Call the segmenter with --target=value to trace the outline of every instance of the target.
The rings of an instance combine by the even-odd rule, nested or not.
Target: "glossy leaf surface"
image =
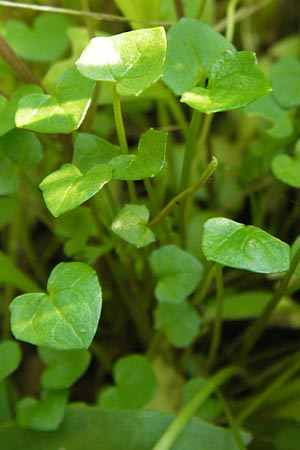
[[[15,298],[10,305],[12,332],[16,338],[36,345],[54,348],[60,350],[85,349],[89,347],[97,328],[100,315],[102,298],[101,290],[96,273],[91,267],[82,262],[59,263],[50,274],[47,287],[48,293],[25,294]]]
[[[53,95],[44,94],[41,90],[37,93],[25,95],[19,102],[15,119],[17,128],[23,128],[42,133],[70,133],[79,127],[83,119],[90,104],[94,86],[94,82],[82,76],[74,66],[65,72],[59,80]]]
[[[132,31],[109,37],[98,37],[92,39],[76,63],[78,69],[85,76],[91,79],[99,81],[107,81],[116,83],[117,92],[121,95],[129,96],[131,95],[138,96],[160,78],[162,74],[166,50],[166,41],[165,32],[163,27],[150,28]]]
[[[130,243],[134,245],[138,248],[144,247],[148,245],[155,240],[155,236],[153,232],[147,227],[147,223],[149,218],[149,212],[146,206],[144,205],[126,204],[120,211],[114,219],[111,228],[113,232],[121,238]]]
[[[75,208],[96,194],[104,185],[110,181],[111,177],[111,169],[106,165],[102,165],[91,169],[84,175],[72,164],[64,164],[60,169],[47,176],[42,182],[39,187],[43,192],[44,199],[47,206],[51,213],[56,217]]]
[[[180,303],[195,290],[201,279],[203,274],[203,268],[199,261],[192,255],[182,250],[174,245],[168,245],[152,252],[150,259],[151,270],[158,280],[155,290],[155,296],[159,301],[173,303]]]
[[[243,269],[260,273],[271,273],[282,272],[288,270],[290,263],[290,249],[288,245],[259,228],[253,226],[249,226],[224,218],[215,218],[207,220],[204,225],[202,249],[206,258],[223,265],[239,269]]]
[[[218,59],[212,63],[211,69],[208,75],[208,84],[207,88],[201,87],[196,87],[183,93],[181,101],[201,112],[210,113],[229,110],[239,108],[248,104],[271,91],[271,85],[259,68],[254,53],[246,51],[236,52],[227,51],[220,55]]]
[[[118,360],[114,367],[113,372],[116,387],[109,387],[100,392],[99,401],[100,406],[116,409],[123,408],[121,409],[139,408],[143,406],[151,400],[155,394],[158,386],[153,370],[151,367],[147,358],[141,355],[129,355]]]

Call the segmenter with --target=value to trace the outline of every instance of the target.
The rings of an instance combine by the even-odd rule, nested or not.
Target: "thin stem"
[[[156,217],[149,222],[148,226],[151,228],[156,226],[178,206],[182,202],[192,195],[200,188],[205,184],[215,171],[218,163],[217,159],[214,156],[211,161],[199,179],[193,184],[183,191],[181,192],[172,199],[170,201],[161,211]]]
[[[90,38],[93,38],[95,33],[93,22],[90,15],[84,15],[86,25],[88,32]],[[89,0],[81,0],[81,7],[83,12],[90,12],[90,9]]]
[[[193,300],[193,304],[196,306],[200,304],[204,299],[207,294],[208,291],[215,276],[215,273],[217,266],[216,264],[213,264],[210,268],[206,274],[205,278],[202,283],[201,282],[200,288],[195,294]]]
[[[246,450],[246,448],[240,436],[236,422],[233,416],[230,408],[227,402],[224,397],[220,391],[221,390],[217,390],[217,396],[223,407],[226,417],[228,423],[230,427],[231,432],[235,440],[235,442],[239,450]]]
[[[184,12],[183,4],[182,0],[173,0],[173,2],[176,12],[178,20],[179,19],[183,17],[184,17],[185,13]]]
[[[196,20],[199,20],[202,16],[204,12],[207,2],[207,0],[202,0],[200,4],[199,8],[195,17]]]
[[[184,159],[181,177],[181,184],[180,186],[181,190],[185,189],[189,182],[191,169],[193,162],[196,149],[196,142],[202,117],[200,112],[195,110],[193,113],[191,122],[188,130],[186,144]]]
[[[189,421],[197,411],[215,390],[221,385],[238,373],[240,369],[236,367],[228,367],[221,370],[209,378],[203,386],[199,389],[191,400],[185,405],[154,447],[153,450],[170,450],[177,439],[186,426]]]
[[[227,12],[226,16],[227,20],[226,35],[226,39],[231,42],[233,40],[235,21],[235,12],[237,5],[238,4],[240,0],[230,0],[227,7]]]
[[[300,249],[298,249],[291,262],[290,267],[282,279],[280,284],[277,290],[276,290],[268,303],[260,316],[256,320],[248,329],[245,335],[244,344],[241,351],[241,356],[244,357],[249,353],[256,343],[260,337],[264,329],[269,318],[281,299],[285,292],[289,282],[297,267],[300,261]]]
[[[0,34],[0,57],[2,57],[9,66],[13,69],[16,74],[23,82],[31,84],[35,84],[41,86],[40,82],[36,78],[25,64],[17,55],[11,47]]]
[[[207,364],[209,369],[210,370],[214,363],[217,354],[221,339],[222,323],[222,313],[223,305],[224,289],[222,269],[221,265],[217,264],[215,273],[216,285],[216,310],[213,328],[213,332],[209,351],[208,362]]]
[[[100,345],[94,340],[90,347],[91,352],[99,362],[100,363],[102,368],[105,372],[109,373],[112,371],[112,367],[113,365],[110,358]]]
[[[292,365],[287,368],[280,376],[276,378],[274,382],[269,385],[265,390],[258,395],[256,395],[252,402],[248,403],[246,407],[241,411],[236,420],[239,425],[241,423],[254,412],[276,391],[284,385],[295,373],[299,371],[300,367],[299,352],[293,357],[293,361]]]

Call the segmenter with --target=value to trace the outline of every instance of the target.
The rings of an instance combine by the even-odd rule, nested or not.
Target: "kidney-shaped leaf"
[[[157,131],[151,128],[147,132],[143,134],[139,142],[137,154],[125,155],[117,156],[111,160],[109,164],[112,168],[112,178],[116,180],[140,180],[158,175],[163,169],[165,162],[165,157],[167,137],[167,133],[162,131]]]
[[[85,372],[89,365],[91,358],[90,353],[86,350],[64,350],[66,351],[51,349],[53,348],[39,347],[38,352],[40,357],[46,366],[41,377],[41,385],[46,389],[63,389],[68,388]]]
[[[94,80],[111,82],[116,83],[117,92],[121,95],[129,96],[131,95],[138,96],[160,78],[162,74],[166,50],[166,41],[165,32],[163,27],[151,28],[136,30],[109,37],[97,37],[92,39],[76,63],[78,69],[85,76]]]
[[[64,164],[60,169],[52,173],[45,178],[39,186],[42,191],[46,205],[55,218],[66,212],[75,208],[96,194],[111,178],[111,168],[107,165],[103,165],[97,166],[91,169],[83,175],[73,164]]]
[[[184,301],[178,304],[163,302],[159,302],[156,312],[155,311],[156,326],[159,330],[163,331],[171,344],[176,347],[180,348],[184,348],[190,345],[196,337],[198,333],[201,320],[199,314],[188,302]]]
[[[300,157],[295,153],[296,158],[283,154],[275,156],[272,162],[272,170],[276,178],[290,186],[297,188],[300,188]]]
[[[39,346],[51,347],[60,350],[85,349],[90,345],[96,331],[100,315],[102,298],[101,290],[96,273],[91,267],[82,262],[59,263],[50,274],[47,287],[48,293],[31,293],[18,296],[10,304],[12,332],[16,338]]]
[[[258,66],[254,52],[244,51],[238,52],[226,51],[212,64],[211,69],[208,75],[208,83],[207,88],[201,87],[196,87],[183,93],[181,101],[201,112],[210,113],[235,109],[244,106],[271,91],[271,85]]]
[[[155,289],[155,296],[160,301],[174,303],[180,303],[195,290],[201,279],[203,274],[203,268],[200,262],[193,256],[189,253],[182,250],[174,245],[168,245],[156,250],[154,250],[151,255],[150,260],[151,269],[154,275],[159,279]]]
[[[117,386],[104,389],[99,396],[99,404],[104,407],[111,408],[138,408],[143,406],[153,398],[156,392],[158,387],[155,375],[146,357],[139,355],[129,355],[118,360],[113,369],[114,379]]]
[[[82,76],[76,68],[77,67],[73,67],[66,71],[58,81],[54,95],[47,95],[41,92],[25,95],[19,102],[15,119],[17,127],[43,133],[61,133],[66,134],[70,133],[79,127],[84,118],[90,103],[94,86],[94,82]]]
[[[185,91],[199,85],[204,87],[205,81],[210,72],[211,65],[216,58],[223,52],[228,49],[234,51],[234,47],[220,34],[207,25],[194,19],[184,18],[170,28],[167,34],[167,52],[163,80],[174,93],[180,95]]]
[[[288,270],[290,263],[290,250],[289,245],[274,237],[259,228],[252,226],[248,226],[222,217],[210,219],[204,224],[203,239],[202,250],[207,259],[214,261],[223,265],[239,269],[243,269],[259,273],[271,273],[282,272]]]
[[[17,369],[21,361],[21,354],[19,346],[15,341],[7,340],[0,343],[0,362],[1,360],[0,369],[0,381],[1,381],[8,376]]]
[[[144,205],[126,204],[119,212],[113,221],[111,228],[114,233],[121,238],[139,248],[149,245],[151,242],[155,241],[155,236],[153,232],[147,227],[147,223],[150,215],[148,210],[146,206]]]
[[[48,431],[57,429],[63,419],[67,403],[68,395],[68,391],[64,390],[58,391],[44,391],[40,400],[30,397],[26,397],[20,400],[16,407],[17,423],[21,428],[27,428],[35,430],[39,430]]]

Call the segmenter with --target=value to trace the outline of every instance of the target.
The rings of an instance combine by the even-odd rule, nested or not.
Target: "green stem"
[[[177,15],[178,20],[179,19],[185,16],[184,12],[183,4],[182,0],[173,0],[173,1]]]
[[[199,290],[195,293],[193,300],[193,304],[196,306],[200,304],[204,299],[207,294],[208,291],[215,276],[215,273],[217,266],[216,264],[213,264],[208,271],[203,281],[200,286]]]
[[[178,206],[182,202],[192,195],[200,188],[205,184],[215,171],[218,163],[217,159],[214,156],[211,161],[199,179],[193,184],[183,191],[181,192],[172,199],[170,201],[161,211],[156,217],[149,222],[148,226],[151,228],[156,226]]]
[[[90,38],[93,38],[95,34],[93,19],[90,17],[92,16],[84,15],[84,18],[85,22],[88,32]],[[83,12],[89,12],[90,14],[90,9],[89,0],[81,0],[81,8]]]
[[[113,92],[113,107],[116,129],[117,133],[120,147],[121,151],[121,154],[128,154],[129,152],[125,129],[122,115],[120,98],[118,94],[116,89],[116,85],[114,85]],[[136,203],[137,199],[134,183],[131,181],[127,181],[129,196],[131,203]]]
[[[256,395],[252,402],[247,404],[247,406],[241,411],[236,420],[237,424],[241,423],[261,406],[268,398],[272,396],[273,393],[284,385],[300,368],[300,364],[299,355],[297,351],[297,354],[293,357],[293,361],[292,365],[287,368],[281,375],[262,392],[258,395]]]
[[[243,346],[241,352],[241,356],[244,357],[249,353],[256,343],[260,337],[264,329],[269,318],[281,299],[285,292],[287,288],[288,284],[298,265],[300,261],[300,249],[298,249],[291,262],[290,267],[282,279],[280,284],[277,290],[276,290],[268,303],[260,316],[256,320],[249,328],[246,332]]]
[[[199,20],[202,16],[204,12],[206,4],[207,4],[207,0],[202,0],[200,4],[199,8],[195,17],[196,20]]]
[[[227,12],[226,16],[227,20],[226,33],[226,39],[230,42],[232,42],[233,38],[235,21],[235,12],[237,5],[238,4],[240,0],[230,0],[227,7]]]
[[[236,367],[228,367],[221,370],[209,378],[206,382],[197,392],[194,396],[182,409],[178,415],[167,429],[155,446],[152,450],[170,450],[175,442],[186,426],[189,421],[197,411],[215,390],[221,385],[238,373],[239,369]]]
[[[222,269],[221,265],[217,264],[215,273],[216,285],[216,311],[211,342],[209,352],[208,361],[207,365],[209,370],[210,370],[214,363],[220,343],[221,339],[222,323],[222,313],[223,305],[224,289]]]
[[[105,370],[105,372],[109,373],[112,371],[112,367],[113,365],[110,359],[107,354],[99,344],[94,340],[90,347],[91,352],[99,362],[101,364],[101,368]]]
[[[221,390],[217,390],[217,396],[223,407],[227,420],[228,423],[230,427],[231,432],[235,440],[235,442],[239,450],[246,450],[246,448],[240,436],[236,422],[233,416],[230,408],[227,402],[220,391]]]
[[[190,176],[191,168],[193,164],[196,147],[196,143],[200,125],[202,116],[201,117],[201,113],[195,110],[193,113],[191,122],[188,130],[186,144],[185,152],[182,171],[181,178],[181,182],[180,189],[182,190],[186,188],[189,182]]]

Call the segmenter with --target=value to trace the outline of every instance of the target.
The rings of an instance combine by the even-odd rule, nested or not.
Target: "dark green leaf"
[[[18,199],[18,198],[12,196],[8,196],[6,197],[0,198],[0,229],[1,229],[7,225],[20,210],[20,203]]]
[[[156,27],[154,28],[142,29],[119,34],[109,37],[97,37],[92,39],[76,63],[78,69],[85,76],[94,80],[111,82],[116,83],[117,92],[121,95],[139,95],[161,77],[165,58],[166,48],[166,41],[165,32],[163,27]]]
[[[113,369],[114,379],[117,386],[107,388],[100,392],[99,399],[100,406],[116,409],[137,408],[144,406],[147,403],[154,397],[158,387],[155,375],[146,357],[139,355],[129,355],[118,360]]]
[[[18,367],[21,361],[22,356],[18,344],[13,341],[7,340],[0,343],[0,362],[1,360],[0,369],[0,381],[1,381],[15,371]]]
[[[203,268],[199,261],[192,255],[182,250],[174,245],[168,245],[156,250],[154,250],[151,255],[150,260],[151,269],[153,273],[159,280],[155,289],[155,295],[158,300],[163,302],[178,303],[182,302],[185,298],[193,292],[199,283],[203,275]]]
[[[239,269],[243,269],[260,273],[271,273],[282,272],[288,270],[290,263],[290,249],[288,245],[259,228],[253,226],[249,226],[221,217],[217,218],[209,219],[204,226],[202,250],[207,259],[214,261],[223,265]]]
[[[101,165],[93,168],[83,175],[73,164],[64,164],[60,169],[52,173],[45,178],[39,186],[42,191],[46,205],[55,218],[62,214],[75,208],[93,196],[106,184],[111,180],[111,168],[107,165]]]
[[[16,267],[9,257],[0,251],[0,282],[13,286],[24,292],[38,291],[39,289],[38,285],[20,270]]]
[[[33,166],[39,163],[43,157],[42,148],[41,144],[37,136],[33,133],[28,131],[22,130],[14,129],[3,136],[0,140],[0,148],[3,155],[17,166],[20,167],[25,168]]]
[[[25,294],[15,298],[10,305],[12,332],[16,338],[39,346],[51,347],[60,350],[84,349],[88,348],[96,332],[100,315],[102,299],[101,290],[96,273],[91,267],[83,263],[71,262],[73,263],[61,263],[56,266],[51,273],[47,285],[48,293]]]
[[[120,211],[114,219],[111,228],[113,232],[121,238],[139,248],[149,245],[151,242],[155,241],[155,236],[153,232],[147,227],[147,223],[149,218],[149,212],[146,206],[142,205],[126,204]]]
[[[57,84],[54,96],[41,93],[43,92],[26,95],[19,100],[18,109],[15,118],[17,127],[43,133],[70,133],[79,127],[84,118],[90,103],[93,90],[95,83],[82,76],[74,66],[64,73]]]
[[[159,302],[156,312],[155,311],[156,326],[159,330],[163,331],[171,344],[176,347],[181,348],[188,347],[194,340],[198,334],[201,321],[200,317],[194,308],[187,302],[183,301],[182,303],[176,304],[164,302]]]
[[[194,19],[183,18],[177,23],[169,29],[167,36],[167,52],[163,80],[175,94],[180,95],[185,91],[197,86],[204,86],[206,78],[209,76],[212,64],[221,53],[228,49],[234,51],[234,47],[220,34],[207,25]]]
[[[208,84],[207,88],[201,87],[196,87],[184,92],[181,98],[181,101],[201,112],[210,113],[229,110],[239,108],[248,104],[271,91],[271,85],[257,65],[255,54],[248,51],[234,52],[227,50],[212,64],[211,69],[208,75]]]
[[[40,358],[46,365],[41,378],[41,385],[46,389],[54,389],[56,390],[68,388],[86,371],[92,358],[87,350],[78,350],[60,351],[44,347],[40,347],[38,350]]]
[[[61,391],[46,391],[42,393],[41,401],[31,397],[22,398],[17,405],[17,424],[22,428],[29,428],[35,430],[51,431],[57,429],[63,420],[68,398],[68,391],[65,390]]]

